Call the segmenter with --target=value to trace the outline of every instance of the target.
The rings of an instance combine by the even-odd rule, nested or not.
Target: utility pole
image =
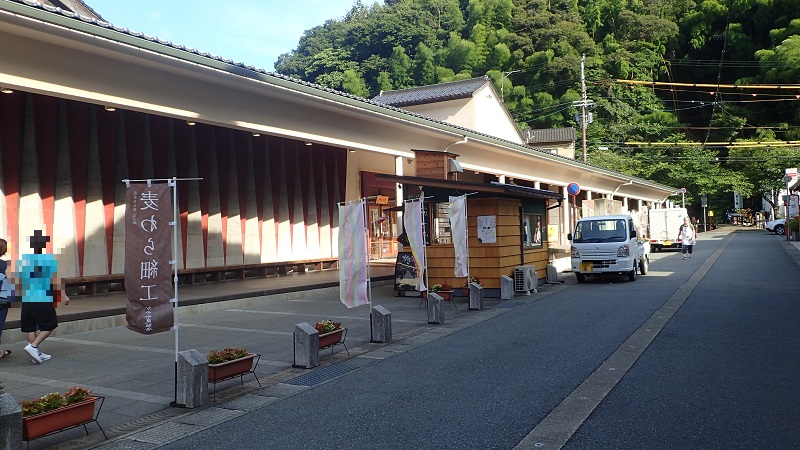
[[[582,159],[585,164],[587,161],[587,152],[586,135],[587,123],[586,104],[587,100],[586,96],[585,75],[585,54],[583,54],[581,60],[581,115],[582,137]]]
[[[581,59],[581,101],[572,102],[574,106],[580,106],[581,110],[579,119],[580,119],[582,138],[582,158],[583,162],[587,162],[587,148],[586,135],[587,125],[589,121],[589,115],[586,108],[594,103],[587,99],[585,80],[585,53]]]

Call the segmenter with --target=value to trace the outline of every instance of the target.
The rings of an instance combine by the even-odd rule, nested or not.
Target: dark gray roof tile
[[[543,143],[568,142],[572,142],[576,140],[576,130],[570,126],[566,128],[536,129],[525,130],[523,133],[526,139],[526,143],[530,144]]]
[[[470,98],[475,92],[490,80],[487,76],[486,76],[433,85],[381,92],[380,94],[372,99],[375,102],[386,105],[398,107],[409,106],[466,98]]]

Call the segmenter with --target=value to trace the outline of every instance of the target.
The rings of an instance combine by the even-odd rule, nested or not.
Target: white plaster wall
[[[475,130],[487,134],[514,142],[521,145],[523,142],[516,125],[510,117],[505,107],[494,94],[494,91],[488,83],[473,94],[472,111],[475,116]]]
[[[370,152],[358,151],[354,152],[348,152],[347,171],[347,182],[346,200],[354,200],[360,198],[361,194],[361,172],[364,171],[389,174],[394,174],[396,170],[395,158],[394,156]]]

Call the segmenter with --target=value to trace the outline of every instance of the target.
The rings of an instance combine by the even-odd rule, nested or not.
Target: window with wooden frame
[[[542,228],[543,224],[541,214],[523,214],[523,232],[522,239],[524,247],[529,248],[542,247],[543,232]]]

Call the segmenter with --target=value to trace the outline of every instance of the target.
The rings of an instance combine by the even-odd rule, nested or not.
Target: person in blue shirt
[[[39,346],[52,332],[58,325],[54,302],[58,300],[59,294],[65,305],[69,305],[69,298],[60,285],[60,281],[57,276],[57,262],[54,255],[43,252],[50,237],[43,234],[40,230],[36,230],[30,238],[30,246],[34,250],[34,254],[24,254],[16,263],[17,278],[20,286],[20,294],[22,305],[20,320],[22,332],[27,333],[28,344],[24,349],[33,359],[35,363],[40,364],[44,361],[51,359],[51,356],[39,350]]]

